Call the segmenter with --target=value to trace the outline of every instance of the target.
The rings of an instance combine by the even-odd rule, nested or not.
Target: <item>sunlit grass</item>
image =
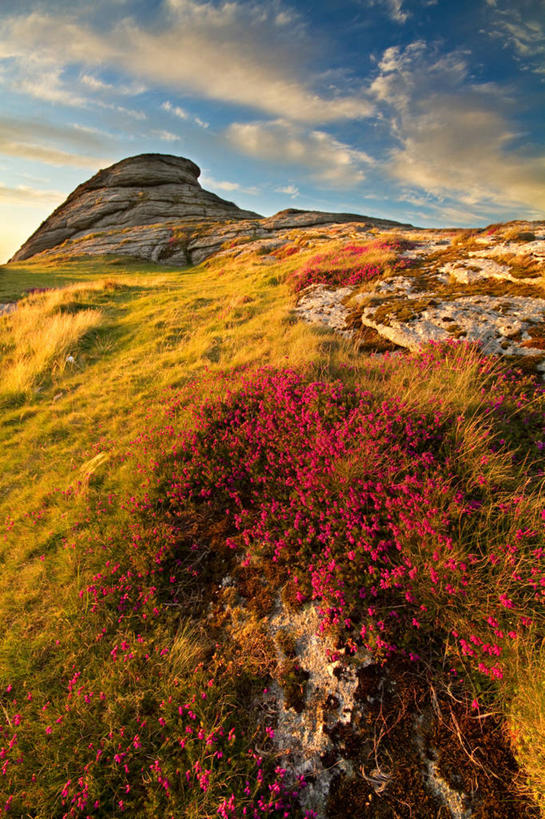
[[[133,521],[129,508],[118,501],[139,491],[147,460],[155,455],[145,447],[145,437],[164,422],[165,394],[175,387],[182,396],[175,423],[177,432],[193,426],[192,406],[204,398],[223,397],[228,388],[236,388],[246,371],[266,365],[306,372],[308,378],[333,379],[373,392],[375,403],[399,400],[409,412],[431,414],[440,410],[452,425],[448,444],[458,472],[470,486],[483,478],[483,495],[491,522],[501,503],[519,492],[527,497],[524,520],[539,525],[542,495],[539,478],[528,478],[525,469],[532,457],[524,450],[524,430],[515,406],[509,406],[502,433],[507,447],[490,454],[487,435],[500,434],[491,428],[490,389],[502,372],[498,364],[483,370],[480,356],[469,347],[458,353],[456,367],[447,356],[412,357],[360,358],[352,346],[326,330],[295,320],[289,275],[314,254],[307,249],[271,266],[250,253],[237,260],[222,257],[193,269],[171,270],[144,264],[102,261],[49,265],[18,265],[0,270],[0,300],[18,297],[31,287],[63,287],[27,297],[11,315],[0,320],[0,362],[5,374],[0,391],[14,400],[1,410],[0,520],[7,524],[0,540],[0,618],[6,634],[0,649],[0,675],[4,684],[21,683],[33,669],[36,699],[56,698],[59,669],[73,656],[74,664],[88,658],[88,676],[106,687],[113,704],[107,715],[114,727],[162,701],[176,685],[188,700],[205,684],[205,670],[192,679],[195,666],[210,659],[212,649],[207,631],[184,624],[184,612],[172,611],[167,626],[181,626],[170,655],[170,671],[161,664],[107,679],[103,667],[109,655],[96,648],[96,637],[80,624],[82,605],[88,613],[91,603],[82,592],[100,563],[90,544],[124,544],[122,537]],[[495,703],[506,713],[534,790],[541,788],[545,741],[543,734],[543,655],[533,636],[513,654],[512,671]],[[258,624],[245,620],[232,636],[232,668],[217,675],[222,685],[208,712],[203,706],[203,721],[213,721],[219,711],[231,715],[257,679],[273,662]],[[480,591],[460,614],[461,621],[478,618],[486,608],[486,576]],[[188,798],[185,816],[204,816],[214,802],[204,792]],[[43,816],[64,783],[58,770],[35,816]],[[486,549],[489,527],[484,512],[481,527],[470,535]],[[173,636],[168,630],[154,635],[150,625],[149,641],[154,645]],[[121,631],[111,613],[96,626]],[[514,539],[519,523],[515,515],[503,535]],[[125,458],[137,436],[143,455]],[[461,527],[456,559],[463,557],[465,530]],[[47,736],[40,734],[40,756],[48,758]],[[353,467],[349,462],[338,470],[345,478]],[[526,460],[512,457],[520,445]],[[415,544],[414,561],[424,560]],[[335,242],[323,252],[336,253]],[[245,663],[244,647],[253,654]],[[38,738],[28,733],[29,745]]]
[[[76,365],[82,340],[89,332],[100,325],[102,318],[100,310],[94,308],[93,298],[96,294],[115,290],[117,285],[109,281],[100,280],[87,284],[74,284],[61,289],[54,289],[30,295],[20,301],[16,310],[0,318],[0,346],[2,377],[0,384],[0,400],[15,400],[29,394],[32,387],[39,388],[40,382],[47,378],[51,380],[62,376],[67,366]],[[94,309],[86,308],[89,303]]]

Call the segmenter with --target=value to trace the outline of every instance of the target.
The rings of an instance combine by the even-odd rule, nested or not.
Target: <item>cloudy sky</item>
[[[73,188],[101,168],[127,156],[145,152],[171,153],[191,158],[202,168],[202,186],[266,216],[284,207],[353,211],[426,225],[482,225],[501,220],[545,217],[545,0],[196,0],[0,0],[0,261],[5,260]]]

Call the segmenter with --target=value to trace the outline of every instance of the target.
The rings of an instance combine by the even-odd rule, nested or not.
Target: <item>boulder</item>
[[[403,226],[399,223],[355,214],[286,209],[266,219],[255,212],[240,209],[237,205],[201,188],[198,179],[201,170],[190,159],[162,154],[144,154],[128,158],[103,170],[76,188],[23,245],[10,261],[15,262],[35,257],[69,257],[112,254],[180,265],[200,262],[237,240],[257,241],[277,237],[280,242],[290,229],[310,229],[317,226],[351,223],[360,223],[362,230],[368,227],[394,228]]]
[[[200,170],[196,164],[186,158],[157,154],[142,154],[119,162],[101,171],[75,189],[69,196],[42,224],[13,257],[10,261],[20,261],[47,251],[59,251],[62,245],[67,255],[118,253],[152,259],[168,256],[169,244],[174,235],[173,229],[181,224],[193,226],[199,223],[261,218],[257,213],[242,210],[234,204],[202,189],[198,181]],[[140,230],[144,226],[159,226],[158,229]],[[173,255],[179,251],[177,244],[172,242]]]

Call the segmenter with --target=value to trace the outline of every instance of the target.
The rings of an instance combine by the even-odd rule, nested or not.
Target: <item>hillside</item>
[[[545,806],[543,611],[545,513],[542,451],[545,446],[544,223],[511,223],[474,231],[422,230],[359,217],[289,212],[265,220],[255,214],[199,227],[189,255],[153,261],[99,253],[98,238],[71,237],[0,269],[2,571],[0,579],[1,652],[0,810],[17,817],[410,817],[539,817]]]
[[[202,189],[198,181],[201,169],[189,159],[166,154],[145,154],[125,159],[101,171],[75,189],[69,196],[42,224],[10,260],[21,261],[31,258],[69,258],[113,254],[158,262],[179,264],[198,263],[230,243],[266,237],[282,245],[285,231],[292,228],[353,221],[382,227],[399,226],[396,222],[350,214],[336,214],[289,209],[266,219],[253,212],[242,210],[234,204]]]

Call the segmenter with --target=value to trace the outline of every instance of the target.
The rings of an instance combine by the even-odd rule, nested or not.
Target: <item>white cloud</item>
[[[290,185],[282,186],[275,188],[275,192],[286,194],[292,198],[297,198],[300,194],[299,189],[295,185],[291,184]]]
[[[82,74],[77,81],[66,75],[66,66],[53,55],[42,54],[39,50],[35,53],[30,49],[25,56],[14,56],[8,60],[6,46],[2,43],[0,34],[0,61],[4,58],[4,66],[0,65],[0,84],[12,91],[16,91],[40,100],[58,105],[88,109],[96,106],[126,113],[142,120],[145,115],[103,100],[104,95],[111,97],[115,95],[126,96],[140,94],[146,90],[144,85],[119,83],[115,85],[107,83],[89,74]]]
[[[518,3],[499,6],[497,2],[487,2],[491,7],[491,25],[489,31],[491,36],[500,39],[506,48],[511,48],[520,60],[524,67],[539,74],[545,74],[544,58],[545,54],[545,5],[539,0],[522,0]]]
[[[208,128],[209,124],[198,117],[190,115],[187,111],[180,106],[172,104],[171,102],[167,100],[161,104],[161,108],[167,112],[183,120],[190,121],[203,128]]]
[[[23,158],[57,166],[87,167],[95,169],[112,163],[108,160],[91,154],[87,151],[103,148],[108,144],[101,134],[95,133],[93,129],[89,131],[83,127],[57,126],[45,123],[40,123],[30,120],[18,120],[0,117],[0,155]],[[65,149],[66,144],[72,144],[79,151],[84,149],[84,153],[72,152]],[[55,147],[58,142],[63,143],[63,148]]]
[[[420,43],[403,50],[395,48],[385,52],[372,88],[390,120],[391,130],[398,138],[398,146],[391,151],[386,167],[390,174],[398,180],[439,196],[453,196],[470,207],[485,203],[490,207],[520,206],[545,211],[545,154],[528,150],[523,154],[512,147],[518,131],[508,122],[497,94],[492,100],[488,92],[468,82],[469,72],[462,53],[456,52],[437,58]]]
[[[254,157],[289,164],[295,164],[310,169],[315,179],[334,185],[354,185],[362,181],[365,176],[363,166],[372,164],[374,160],[364,152],[354,149],[325,132],[318,130],[308,131],[301,127],[282,119],[272,121],[243,123],[233,123],[226,129],[226,138],[237,150]]]
[[[166,130],[152,130],[150,134],[156,138],[163,141],[170,142],[179,141],[181,138],[177,135],[173,133]]]
[[[86,85],[93,90],[112,90],[113,86],[110,85],[91,75],[87,74],[83,74],[81,77],[81,82]]]
[[[111,160],[107,160],[94,157],[70,153],[65,151],[36,144],[30,143],[25,144],[16,142],[4,141],[0,138],[0,154],[41,162],[52,165],[62,167],[66,166],[97,169],[111,164]]]
[[[86,150],[101,148],[108,142],[109,135],[95,128],[77,124],[68,125],[52,123],[44,120],[28,119],[21,119],[0,115],[0,139],[26,142],[31,139],[35,140],[39,134],[40,141],[53,141],[71,144]]]
[[[369,4],[372,6],[379,6],[384,7],[386,12],[391,20],[401,24],[405,23],[410,16],[408,12],[403,9],[403,0],[370,0]]]
[[[104,92],[131,96],[144,93],[147,89],[145,85],[141,84],[126,84],[118,83],[114,84],[106,82],[95,76],[84,72],[80,77],[80,82],[93,91],[98,92]]]
[[[120,114],[123,118],[127,117],[139,121],[143,121],[147,119],[147,115],[144,111],[128,108],[124,106],[109,102],[106,102],[102,100],[95,100],[94,103],[97,107]]]
[[[189,118],[189,114],[183,109],[180,106],[174,105],[168,100],[162,103],[161,108],[166,111],[181,119],[185,120]]]
[[[323,93],[307,80],[312,41],[298,22],[287,23],[276,3],[269,7],[235,0],[217,5],[195,0],[169,0],[169,15],[164,19],[162,27],[144,28],[130,18],[126,18],[110,31],[100,32],[73,17],[38,12],[4,19],[0,38],[0,57],[13,59],[21,72],[30,55],[38,55],[41,62],[58,65],[59,71],[66,65],[117,67],[135,78],[202,95],[207,98],[249,107],[299,121],[314,123],[369,116],[373,107],[363,94],[343,95],[335,88]]]
[[[213,178],[208,175],[201,180],[203,185],[213,187],[222,190],[231,192],[233,191],[240,190],[241,187],[239,183],[228,181],[220,181]]]
[[[82,95],[75,93],[73,89],[66,87],[62,79],[62,67],[42,60],[30,54],[23,62],[17,65],[17,70],[8,71],[3,78],[3,83],[8,84],[11,89],[48,102],[68,106],[84,107],[87,101]]]
[[[143,121],[147,119],[146,113],[142,111],[128,108],[124,106],[118,105],[111,105],[104,103],[100,103],[100,107],[108,108],[130,117],[139,121]]]
[[[217,180],[205,173],[200,180],[203,187],[207,188],[211,188],[228,192],[238,191],[239,192],[251,195],[256,195],[260,193],[260,189],[256,186],[247,187],[243,186],[236,182],[221,180]]]
[[[0,183],[0,203],[11,205],[52,205],[60,203],[66,198],[66,194],[59,191],[51,190],[42,190],[23,185],[14,187],[6,186]]]
[[[112,134],[106,131],[96,127],[92,126],[85,125],[77,123],[73,123],[71,127],[77,131],[82,132],[83,134],[95,136],[104,139],[109,140],[114,138]]]

